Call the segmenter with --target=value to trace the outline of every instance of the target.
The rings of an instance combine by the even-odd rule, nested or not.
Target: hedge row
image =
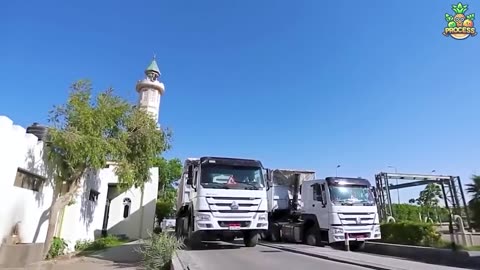
[[[381,225],[382,242],[386,242],[390,243],[410,245],[425,246],[438,246],[441,242],[441,235],[436,230],[434,225],[429,223],[401,222],[395,223],[386,223]]]

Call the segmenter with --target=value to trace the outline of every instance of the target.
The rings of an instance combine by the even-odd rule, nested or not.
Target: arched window
[[[126,218],[128,217],[130,213],[131,201],[129,198],[124,198],[123,202],[124,206],[123,217]]]

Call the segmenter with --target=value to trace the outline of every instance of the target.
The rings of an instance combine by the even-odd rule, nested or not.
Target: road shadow
[[[281,253],[284,251],[276,250],[262,250],[259,252],[264,253]]]
[[[197,247],[194,249],[186,249],[189,250],[197,251],[200,250],[222,250],[235,249],[239,249],[244,247],[243,241],[236,240],[232,242],[212,241],[202,241],[202,244]]]
[[[140,264],[142,263],[114,263],[112,266],[112,268],[117,269],[133,269],[142,270],[146,268]]]
[[[140,249],[143,244],[138,241],[134,241],[136,242],[127,243],[120,246],[114,247],[101,251],[89,254],[90,255],[84,255],[84,257],[96,259],[113,262],[116,268],[129,268],[133,267],[138,269],[142,269],[142,257],[138,250]]]

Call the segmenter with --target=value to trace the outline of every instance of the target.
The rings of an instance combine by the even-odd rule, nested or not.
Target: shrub
[[[387,223],[381,225],[382,241],[390,243],[403,244],[407,245],[430,246],[438,246],[441,241],[441,235],[436,230],[434,225],[429,223],[400,222],[396,223]]]
[[[165,270],[170,269],[171,261],[175,251],[184,247],[183,241],[178,239],[174,235],[167,233],[162,233],[158,234],[152,233],[154,234],[149,234],[150,238],[145,243],[139,250],[143,257],[144,265],[146,270]]]
[[[100,250],[111,247],[117,246],[121,244],[126,241],[121,240],[117,237],[112,235],[108,235],[108,236],[97,239],[93,241],[85,240],[78,240],[75,246],[75,250],[80,251],[89,251]]]
[[[51,246],[47,255],[47,259],[52,259],[61,255],[64,255],[67,247],[67,244],[65,240],[61,238],[55,237],[54,237],[52,241],[52,242]]]

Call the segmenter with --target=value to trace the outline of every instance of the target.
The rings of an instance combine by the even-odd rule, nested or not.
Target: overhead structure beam
[[[379,212],[380,218],[385,221],[387,220],[389,216],[395,216],[392,206],[392,202],[390,194],[391,190],[398,190],[404,188],[426,185],[433,183],[440,185],[444,194],[443,195],[445,206],[451,214],[450,216],[450,223],[454,222],[452,219],[453,215],[458,215],[462,217],[466,223],[466,227],[470,227],[471,221],[464,193],[463,194],[462,184],[459,176],[437,175],[418,174],[381,172],[375,175],[376,188],[375,189],[375,195]],[[390,180],[404,180],[404,182],[400,184],[391,184]]]
[[[415,174],[395,173],[391,173],[381,172],[380,174],[389,179],[410,180],[430,180],[434,181],[445,180],[449,180],[453,177],[452,176],[438,175],[431,175]]]
[[[437,183],[440,181],[428,180],[424,180],[422,181],[418,181],[407,183],[400,184],[396,185],[390,185],[388,186],[390,190],[400,189],[404,188],[413,187],[417,186],[426,185],[430,183]]]

